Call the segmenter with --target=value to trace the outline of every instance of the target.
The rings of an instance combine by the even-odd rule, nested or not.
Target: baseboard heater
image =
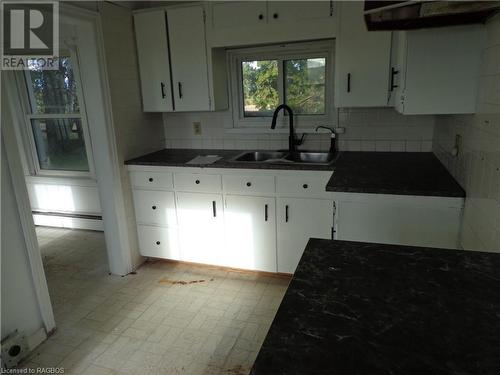
[[[102,215],[98,215],[75,213],[50,212],[44,211],[32,210],[35,225],[43,226],[78,229],[85,229],[90,230],[103,231]]]

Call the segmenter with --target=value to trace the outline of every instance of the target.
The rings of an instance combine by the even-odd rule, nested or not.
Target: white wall
[[[36,295],[28,259],[27,250],[21,225],[19,212],[16,203],[10,170],[7,162],[2,136],[1,167],[1,335],[2,339],[16,329],[30,336],[44,327]]]
[[[138,65],[131,10],[111,3],[103,2],[98,4],[101,20],[106,66],[109,82],[114,128],[116,139],[116,144],[120,167],[120,176],[122,183],[128,234],[132,253],[132,259],[134,266],[141,262],[139,254],[135,218],[130,181],[124,162],[128,159],[164,148],[164,137],[162,119],[160,114],[142,112]]]
[[[477,250],[487,250],[500,252],[500,15],[488,22],[486,27],[487,35],[486,45],[482,54],[482,65],[478,98],[477,111],[476,115],[444,116],[437,116],[436,121],[434,143],[434,152],[447,167],[466,191],[467,196],[462,228],[461,242],[464,249]],[[454,145],[456,133],[461,135],[463,140],[462,150],[458,157],[451,156],[450,151]]]
[[[429,152],[432,148],[434,121],[434,116],[402,116],[390,108],[341,108],[338,115],[340,127],[346,127],[346,133],[339,136],[338,146],[340,150],[351,151],[419,151]],[[288,134],[251,134],[231,133],[226,130],[224,124],[232,124],[232,114],[231,110],[217,112],[167,113],[163,115],[167,148],[201,148],[224,149],[271,149],[286,148],[288,144]],[[307,134],[303,149],[327,150],[330,144],[329,134]],[[202,130],[202,135],[193,135],[192,122],[201,122]]]

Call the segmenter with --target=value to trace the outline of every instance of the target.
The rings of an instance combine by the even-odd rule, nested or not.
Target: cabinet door
[[[177,193],[177,211],[179,226],[180,243],[182,252],[182,257],[184,261],[220,265],[224,252],[224,215],[221,195],[217,194],[187,193]]]
[[[270,1],[268,4],[268,20],[270,23],[279,22],[292,22],[321,19],[333,17],[333,1]]]
[[[212,28],[215,30],[220,30],[242,28],[261,25],[266,23],[266,14],[267,10],[265,1],[226,1],[224,2],[215,2],[211,4],[212,14]]]
[[[168,51],[168,44],[166,20],[166,16],[163,10],[140,13],[134,14],[134,20],[140,76],[141,84],[143,106],[143,110],[152,112],[173,111],[173,105],[170,74],[170,65]]]
[[[228,266],[239,268],[271,272],[277,272],[276,257],[276,235],[275,198],[240,196],[228,195],[225,199],[225,203],[226,253],[224,259]]]
[[[333,201],[320,199],[284,198],[278,198],[278,216],[277,221],[278,247],[277,256],[278,272],[289,273],[294,273],[307,243],[310,238],[319,238],[332,239],[333,215]]]
[[[210,109],[208,78],[208,70],[205,37],[205,32],[204,11],[202,6],[190,6],[186,7],[169,9],[167,13],[170,47],[174,98],[175,111],[201,111]]]
[[[176,226],[177,224],[176,211],[173,192],[163,191],[158,191],[142,190],[134,189],[133,194],[136,217],[138,224],[148,224],[164,226]]]
[[[335,91],[335,103],[337,107],[365,107],[388,106],[390,61],[391,33],[382,31],[368,32],[363,18],[363,2],[340,2],[340,15],[339,20],[340,26],[339,35],[336,40]]]

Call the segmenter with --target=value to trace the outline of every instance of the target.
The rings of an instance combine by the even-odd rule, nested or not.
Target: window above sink
[[[312,42],[284,44],[261,47],[238,49],[230,50],[228,54],[230,66],[231,100],[233,116],[232,129],[251,130],[267,132],[271,123],[271,118],[274,110],[279,104],[286,103],[294,110],[296,126],[302,129],[309,129],[319,125],[333,126],[335,121],[335,110],[333,106],[333,79],[334,45],[333,40]],[[278,119],[277,128],[285,128],[288,123],[287,115],[282,113]]]

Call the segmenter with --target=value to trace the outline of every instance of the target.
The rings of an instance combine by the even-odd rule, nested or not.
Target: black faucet
[[[322,129],[329,130],[331,133],[331,139],[330,148],[329,152],[334,154],[335,152],[336,154],[336,134],[334,129],[329,127],[323,126],[317,126],[315,130],[317,133],[318,129]]]
[[[289,117],[289,153],[293,155],[296,151],[296,145],[300,145],[302,142],[302,140],[297,141],[295,137],[293,123],[293,112],[291,108],[287,105],[285,104],[281,104],[274,111],[271,125],[271,129],[275,129],[276,125],[276,122],[278,114],[281,109],[288,111]]]

